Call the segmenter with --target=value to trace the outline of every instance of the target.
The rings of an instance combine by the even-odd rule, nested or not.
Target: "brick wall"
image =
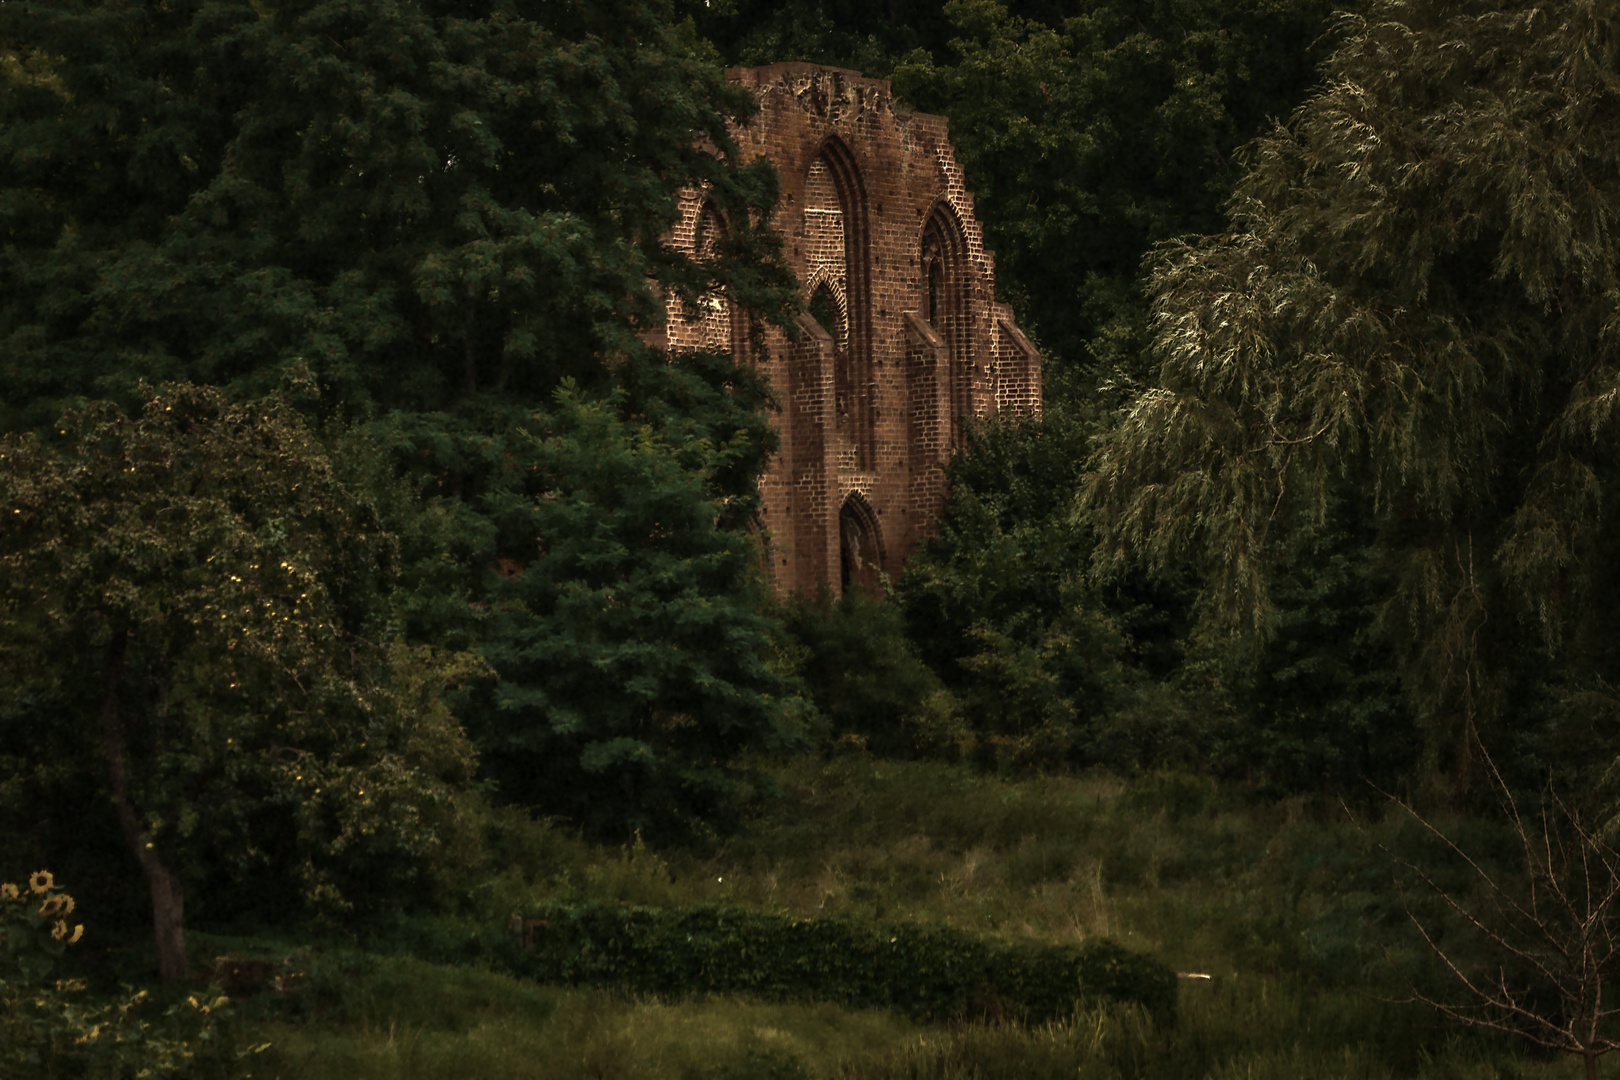
[[[771,328],[757,357],[782,401],[781,449],[761,484],[771,572],[779,588],[811,593],[825,583],[838,593],[848,583],[875,589],[882,573],[895,575],[931,528],[945,495],[943,468],[973,419],[1005,409],[1040,410],[1041,359],[994,295],[994,268],[942,118],[897,109],[888,82],[802,62],[727,71],[728,77],[753,91],[762,108],[753,123],[735,133],[745,155],[770,157],[780,173],[783,197],[774,222],[787,239],[787,258],[802,284],[812,314],[800,316],[798,340]],[[699,312],[673,308],[666,332],[672,349],[745,348],[745,339],[726,301],[711,298]],[[725,225],[698,193],[686,193],[673,243],[698,253]]]

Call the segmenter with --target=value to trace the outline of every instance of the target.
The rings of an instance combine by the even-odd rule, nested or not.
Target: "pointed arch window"
[[[967,266],[967,246],[960,220],[948,202],[942,199],[937,202],[925,219],[919,242],[920,293],[917,306],[947,346],[949,353],[949,380],[950,428],[952,444],[959,448],[965,445],[967,425],[971,415],[971,334]]]
[[[833,289],[830,283],[823,281],[813,290],[808,307],[809,313],[833,339],[840,348],[847,344],[847,329],[842,302]]]
[[[809,298],[811,312],[835,340],[835,409],[840,437],[852,464],[859,468],[870,467],[873,441],[872,374],[870,358],[868,227],[864,186],[852,153],[837,137],[830,137],[813,160],[805,177],[803,236],[806,248],[806,280],[817,283]]]
[[[703,351],[726,352],[741,357],[742,340],[735,305],[723,291],[715,290],[700,296],[694,339],[695,347]],[[706,263],[716,258],[728,232],[726,221],[712,203],[705,203],[698,215],[694,240],[694,253],[698,261]]]
[[[878,519],[863,496],[857,492],[846,497],[839,514],[840,544],[840,578],[843,591],[858,586],[874,596],[880,593],[886,558]]]

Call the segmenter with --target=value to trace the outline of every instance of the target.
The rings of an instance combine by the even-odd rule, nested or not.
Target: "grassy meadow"
[[[1412,824],[1370,809],[1359,823],[1338,803],[1247,800],[1195,777],[1161,776],[1126,782],[1108,776],[1002,779],[947,765],[882,761],[851,754],[782,770],[783,794],[743,831],[705,850],[600,849],[543,823],[498,818],[492,831],[505,871],[469,885],[469,915],[382,928],[370,942],[322,947],[197,934],[196,952],[268,960],[259,983],[238,988],[237,1039],[269,1047],[252,1056],[253,1076],[297,1080],[472,1077],[721,1080],[809,1078],[1463,1077],[1574,1076],[1576,1062],[1532,1056],[1501,1038],[1453,1029],[1400,998],[1435,975],[1406,924],[1382,844],[1399,845]],[[1166,1032],[1129,1007],[1083,1010],[1062,1022],[1033,1027],[985,1022],[922,1026],[885,1011],[707,996],[665,1001],[591,988],[546,986],[513,977],[477,957],[508,917],[555,899],[608,900],[655,906],[722,903],[807,916],[834,914],[885,921],[929,920],[1012,939],[1064,943],[1102,934],[1159,957],[1192,979],[1181,980],[1180,1023]],[[273,971],[288,989],[261,991]]]

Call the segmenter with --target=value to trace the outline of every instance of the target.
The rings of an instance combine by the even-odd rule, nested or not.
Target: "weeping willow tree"
[[[1620,479],[1616,409],[1620,394],[1620,4],[1612,1],[1388,0],[1345,20],[1319,91],[1284,124],[1249,146],[1248,169],[1229,206],[1229,232],[1159,247],[1152,266],[1158,387],[1137,396],[1097,451],[1083,505],[1105,525],[1101,561],[1201,567],[1207,616],[1239,638],[1263,642],[1273,625],[1272,590],[1287,541],[1345,511],[1369,527],[1381,581],[1376,632],[1393,646],[1432,744],[1466,780],[1470,728],[1502,731],[1517,714],[1526,680],[1540,680],[1613,715],[1620,642],[1613,615],[1620,544],[1607,516]]]

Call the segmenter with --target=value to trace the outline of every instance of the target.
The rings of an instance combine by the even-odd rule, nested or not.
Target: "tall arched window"
[[[950,425],[952,444],[960,448],[965,445],[967,424],[971,413],[970,339],[966,241],[959,219],[950,204],[942,199],[937,201],[925,220],[920,238],[919,267],[921,271],[919,306],[925,317],[948,346],[950,357]]]
[[[835,137],[828,139],[808,170],[805,182],[803,235],[806,247],[806,280],[820,282],[810,296],[811,312],[835,340],[835,407],[840,439],[852,464],[865,469],[871,460],[872,430],[870,343],[868,237],[864,190],[852,153]],[[817,303],[825,314],[836,308],[839,317],[828,323],[817,314]]]
[[[704,351],[727,352],[740,356],[741,341],[734,305],[723,292],[715,291],[701,296],[695,338],[695,347]],[[705,204],[698,216],[693,253],[701,263],[715,258],[727,232],[725,221],[712,204]]]

